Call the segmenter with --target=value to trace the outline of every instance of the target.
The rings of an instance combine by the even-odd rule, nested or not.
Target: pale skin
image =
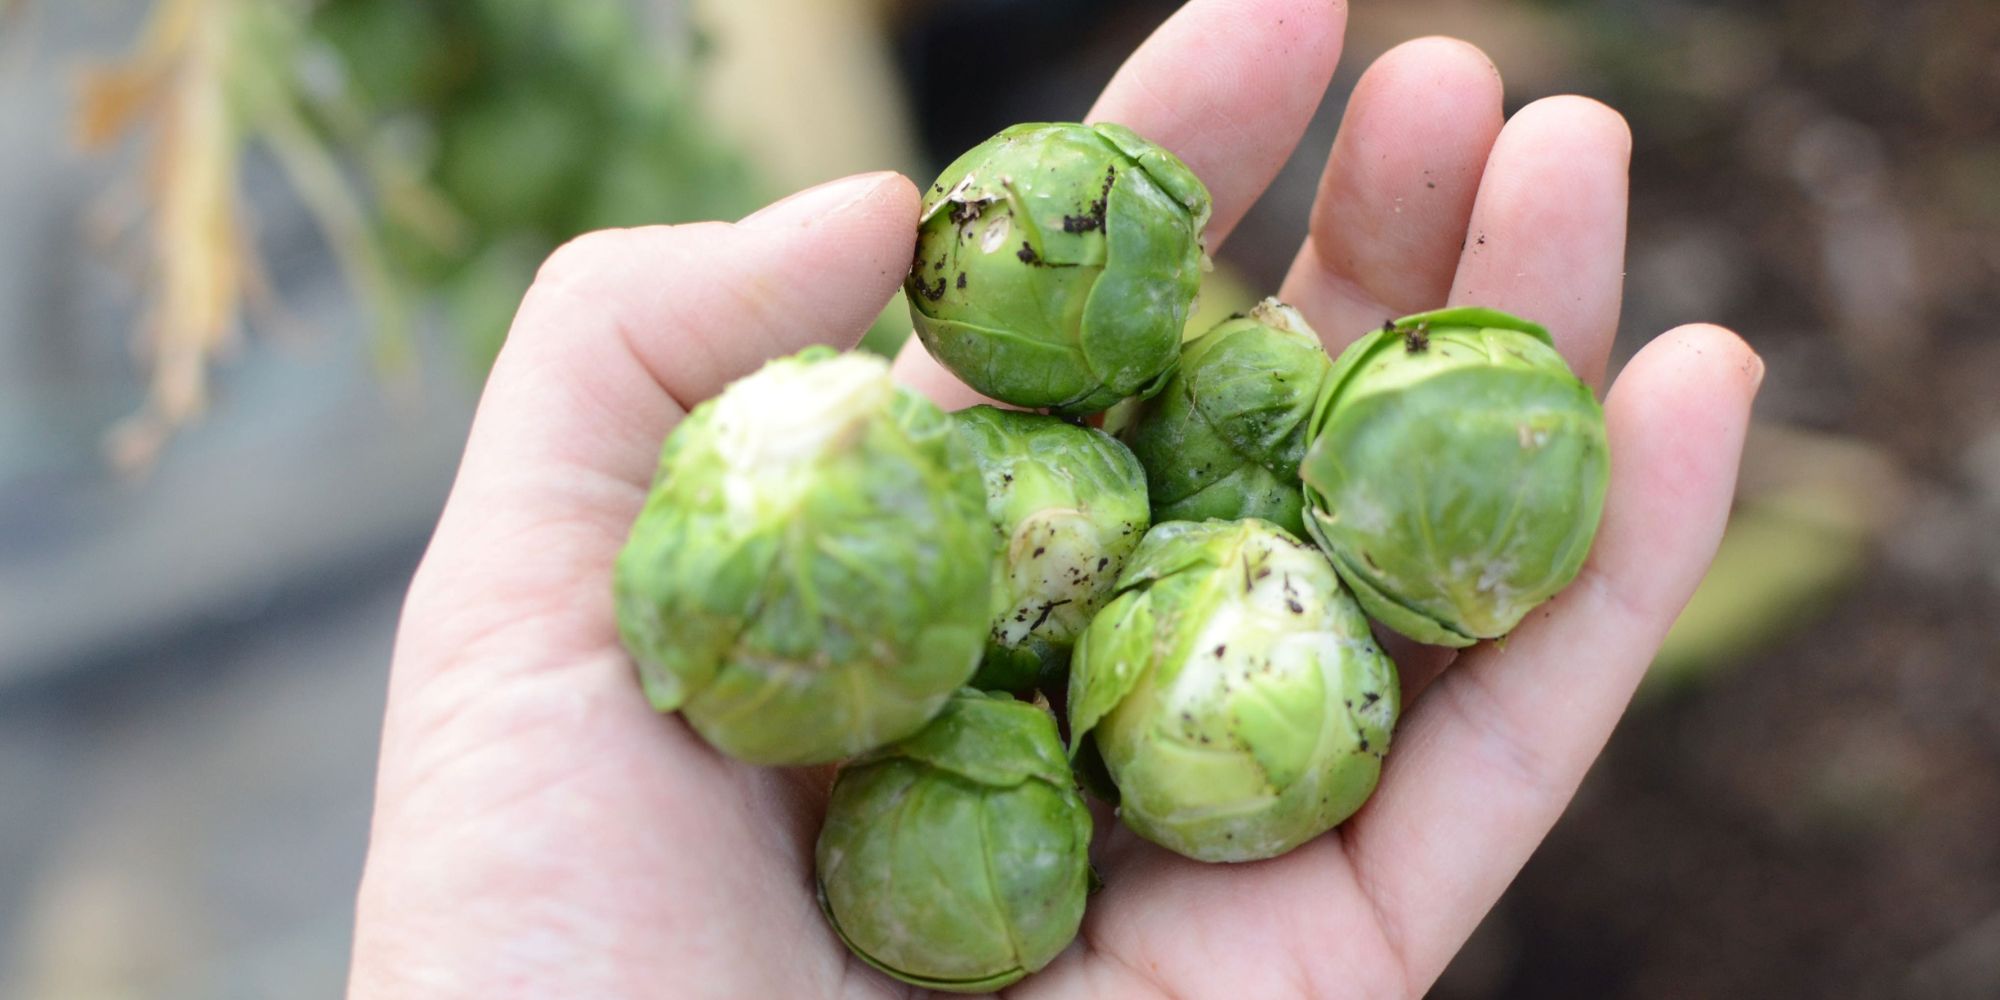
[[[875,173],[818,186],[742,221],[590,233],[554,253],[527,294],[486,387],[452,495],[409,593],[395,649],[370,850],[359,895],[350,997],[887,997],[919,994],[854,960],[825,926],[813,896],[811,851],[824,801],[825,773],[752,768],[718,756],[679,720],[648,708],[614,630],[610,567],[645,494],[660,442],[687,410],[766,359],[816,343],[850,346],[900,282],[910,259],[920,196],[907,178]],[[1079,939],[1044,971],[1004,991],[1008,997],[1418,997],[1431,984],[1554,823],[1613,728],[1662,637],[1706,568],[1727,517],[1742,440],[1763,364],[1732,332],[1700,324],[1661,333],[1627,363],[1605,397],[1614,468],[1603,523],[1584,573],[1498,647],[1397,650],[1408,705],[1375,798],[1343,827],[1276,861],[1205,867],[1111,829],[1096,852],[1107,886],[1093,898]],[[1585,379],[1602,380],[1619,311],[1630,133],[1615,111],[1580,97],[1548,97],[1502,120],[1500,75],[1476,48],[1435,37],[1406,43],[1378,59],[1356,87],[1324,172],[1307,239],[1280,290],[1336,348],[1388,317],[1448,304],[1485,304],[1539,320]],[[1216,198],[1209,245],[1217,249],[1291,152],[1334,72],[1346,15],[1339,0],[1195,0],[1159,29],[1124,65],[1088,116],[1126,124],[1185,158]],[[898,377],[953,408],[976,399],[914,346],[897,361]]]

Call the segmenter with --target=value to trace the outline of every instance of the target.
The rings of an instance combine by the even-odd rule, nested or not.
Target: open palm
[[[768,358],[814,343],[851,345],[900,282],[911,257],[919,196],[906,178],[880,173],[814,188],[742,221],[593,233],[560,249],[541,270],[491,375],[451,499],[408,598],[395,654],[370,854],[359,898],[352,997],[902,996],[916,992],[852,960],[816,910],[811,859],[828,773],[754,768],[718,756],[678,720],[649,710],[614,631],[609,568],[645,495],[660,441],[689,408]],[[1614,471],[1602,529],[1583,574],[1500,645],[1474,647],[1443,672],[1445,651],[1401,650],[1407,708],[1377,794],[1347,825],[1282,858],[1248,865],[1202,866],[1110,829],[1094,852],[1107,886],[1092,898],[1079,942],[1008,996],[1392,997],[1422,994],[1560,814],[1710,558],[1724,522],[1760,361],[1728,331],[1695,325],[1661,335],[1630,361],[1606,401]],[[1629,137],[1617,113],[1580,97],[1539,100],[1503,123],[1499,74],[1476,49],[1452,40],[1421,39],[1384,55],[1356,86],[1322,180],[1307,239],[1279,295],[1299,307],[1334,349],[1387,317],[1448,304],[1489,305],[1545,323],[1579,375],[1602,379],[1620,304]],[[1333,73],[1345,19],[1339,0],[1195,0],[1164,26],[1123,67],[1089,117],[1123,123],[1179,154],[1213,190],[1211,249],[1220,244],[1292,151]],[[975,398],[914,347],[897,362],[898,376],[953,408]]]

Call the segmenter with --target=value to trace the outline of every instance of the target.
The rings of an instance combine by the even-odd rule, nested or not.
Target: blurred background
[[[341,991],[397,602],[446,491],[484,369],[539,258],[568,235],[598,226],[735,217],[777,194],[859,169],[895,168],[920,178],[1005,123],[1078,117],[1121,60],[1175,5],[1161,0],[0,0],[0,996],[38,998],[335,996]],[[2000,309],[2000,5],[1988,0],[1356,0],[1342,70],[1297,156],[1223,253],[1203,306],[1224,313],[1276,286],[1293,251],[1349,86],[1374,55],[1411,36],[1449,32],[1483,45],[1508,78],[1510,107],[1551,92],[1585,92],[1622,108],[1636,131],[1628,285],[1619,357],[1674,323],[1715,319],[1741,330],[1770,363],[1735,512],[1719,561],[1575,804],[1434,992],[1435,997],[2000,996]],[[908,326],[893,302],[867,343],[891,351]]]

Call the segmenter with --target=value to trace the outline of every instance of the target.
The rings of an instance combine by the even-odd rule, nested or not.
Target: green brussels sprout
[[[1372,794],[1399,710],[1399,690],[1394,665],[1372,639],[1367,623],[1320,552],[1264,520],[1169,522],[1153,526],[1129,562],[1112,599],[1079,638],[1072,662],[1068,705],[1073,759],[1093,742],[1120,794],[1119,815],[1140,836],[1199,861],[1246,861],[1278,856],[1336,826]]]
[[[983,474],[987,506],[1001,553],[995,572],[996,607],[986,653],[974,686],[1021,692],[1066,659],[1075,638],[1106,599],[1127,558],[1149,524],[1144,472],[1128,449],[1104,433],[1050,416],[977,406],[952,415]]]
[[[1422,642],[1460,647],[1508,633],[1531,609],[1565,587],[1581,568],[1598,525],[1608,482],[1608,451],[1602,410],[1589,388],[1570,372],[1543,327],[1487,308],[1455,308],[1407,316],[1363,337],[1341,354],[1314,409],[1307,452],[1301,467],[1308,507],[1307,526],[1367,612],[1387,627]]]
[[[971,387],[1002,402],[1072,415],[1095,413],[1130,395],[1153,390],[1173,363],[1206,260],[1201,237],[1212,208],[1207,189],[1179,159],[1120,125],[1038,124],[1012,126],[953,161],[926,195],[920,219],[915,259],[905,285],[917,334],[935,357]]]
[[[1299,464],[1304,454],[1308,422],[1324,378],[1333,366],[1318,337],[1297,311],[1273,298],[1185,343],[1176,369],[1162,390],[1147,402],[1123,435],[1146,470],[1154,521],[1262,518],[1304,538]]]
[[[816,347],[766,365],[695,409],[666,440],[652,491],[615,565],[618,626],[651,701],[660,711],[678,710],[707,741],[733,757],[759,764],[808,764],[835,761],[906,736],[923,726],[975,670],[986,634],[996,550],[974,461],[947,416],[931,403],[891,382],[887,360]]]
[[[1044,709],[1006,696],[967,689],[949,701],[939,717],[916,735],[843,766],[836,778],[816,850],[817,882],[822,909],[836,932],[855,954],[891,976],[929,989],[968,992],[994,991],[1044,967],[1072,941],[1080,925],[1091,875],[1087,855],[1092,826],[1089,811],[1073,784],[1053,717]]]

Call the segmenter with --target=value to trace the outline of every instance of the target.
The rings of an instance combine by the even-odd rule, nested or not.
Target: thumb
[[[913,184],[900,175],[885,172],[844,178],[792,195],[734,224],[708,223],[597,231],[560,246],[539,270],[492,371],[472,433],[460,481],[492,464],[561,462],[645,483],[661,439],[687,410],[769,358],[817,343],[852,346],[906,274],[914,242],[918,198]]]
[[[481,397],[456,481],[406,603],[394,687],[466,651],[475,637],[501,635],[520,643],[519,623],[554,616],[564,642],[603,643],[612,635],[608,579],[614,556],[641,504],[664,437],[691,407],[769,358],[817,343],[851,346],[908,272],[919,202],[914,186],[899,174],[877,173],[835,181],[792,196],[739,222],[647,227],[587,233],[553,252],[526,295]]]

